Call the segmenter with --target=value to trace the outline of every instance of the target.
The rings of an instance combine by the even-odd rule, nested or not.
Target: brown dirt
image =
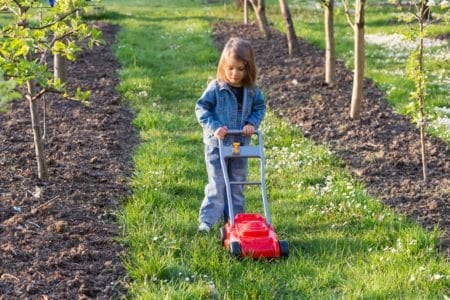
[[[0,299],[76,299],[107,299],[123,297],[126,285],[125,272],[120,259],[125,247],[113,239],[120,235],[114,212],[120,207],[120,199],[128,193],[127,184],[132,170],[131,151],[138,141],[137,134],[131,125],[133,113],[121,104],[120,96],[115,89],[118,82],[115,71],[120,67],[109,49],[119,28],[113,25],[97,24],[103,31],[107,45],[88,50],[69,66],[70,86],[81,86],[92,91],[91,105],[87,106],[76,102],[62,100],[56,96],[47,96],[47,129],[46,148],[49,161],[50,179],[45,182],[37,179],[28,108],[25,101],[14,102],[10,112],[0,115],[0,165],[2,171],[0,177]],[[386,204],[411,217],[427,228],[437,225],[444,231],[442,250],[449,252],[449,149],[443,141],[428,139],[430,178],[429,184],[422,184],[417,130],[404,118],[395,113],[384,101],[382,93],[370,82],[366,83],[362,118],[357,121],[349,120],[348,113],[352,75],[342,64],[338,64],[338,84],[331,88],[323,83],[323,52],[301,41],[301,56],[293,58],[287,58],[284,37],[276,32],[270,41],[264,40],[255,26],[218,23],[216,30],[218,48],[230,36],[244,36],[252,41],[256,51],[262,86],[266,92],[269,106],[285,119],[301,127],[307,137],[321,143],[327,143],[344,158],[349,170],[366,183],[370,192],[379,196]]]
[[[118,236],[119,229],[115,221],[115,212],[119,207],[120,198],[127,192],[127,181],[131,173],[131,149],[137,142],[137,135],[131,125],[133,114],[121,104],[120,94],[114,89],[118,82],[115,71],[120,67],[110,49],[118,27],[98,23],[103,32],[107,45],[95,48],[80,55],[77,61],[69,66],[69,87],[79,86],[93,92],[89,106],[74,101],[62,100],[56,95],[47,95],[46,150],[48,158],[50,178],[46,181],[38,181],[28,107],[26,101],[18,101],[13,104],[10,112],[0,115],[0,164],[1,168],[0,183],[0,299],[63,299],[85,299],[89,298],[106,299],[117,298],[123,295],[125,274],[120,257],[124,247],[112,240]]]

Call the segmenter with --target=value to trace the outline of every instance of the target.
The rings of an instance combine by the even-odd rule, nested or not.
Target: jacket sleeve
[[[260,125],[265,115],[266,109],[265,101],[264,96],[262,92],[259,88],[256,88],[255,91],[254,99],[252,103],[252,108],[251,112],[246,121],[247,122],[251,124],[257,129]]]
[[[202,95],[198,100],[195,107],[195,113],[198,121],[204,130],[214,133],[221,125],[218,120],[215,112],[215,108],[217,103],[217,95],[216,93],[217,85],[214,80],[208,86],[205,90]]]

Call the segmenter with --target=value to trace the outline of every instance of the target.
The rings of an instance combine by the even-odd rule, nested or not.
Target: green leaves
[[[3,75],[3,71],[1,69],[0,71],[0,112],[8,111],[7,110],[7,104],[12,101],[20,97],[20,95],[16,90],[15,92],[16,82],[13,80],[5,80]]]
[[[13,78],[18,85],[22,85],[32,78],[38,82],[37,89],[46,89],[40,95],[50,91],[64,92],[66,86],[58,84],[58,80],[49,80],[53,76],[48,67],[47,62],[51,55],[59,54],[66,59],[72,61],[76,60],[76,54],[81,51],[80,42],[86,40],[89,47],[102,43],[100,30],[90,28],[77,13],[87,7],[87,0],[58,1],[55,7],[46,11],[44,16],[38,15],[39,11],[35,8],[41,5],[39,1],[25,0],[20,1],[6,0],[0,0],[0,5],[12,13],[13,21],[1,29],[0,36],[0,66],[6,77]],[[76,91],[76,98],[86,100],[89,95],[88,92]]]
[[[64,43],[60,41],[56,41],[54,45],[53,46],[53,53],[63,53],[65,48],[66,48],[66,45]]]
[[[30,49],[30,48],[26,40],[19,38],[12,38],[8,39],[2,39],[2,42],[0,46],[0,54],[3,58],[11,60],[18,59],[25,57],[28,53]]]
[[[82,101],[82,102],[86,102],[89,98],[91,94],[91,91],[87,91],[83,92],[80,88],[81,87],[77,87],[76,93],[75,96],[76,99]]]

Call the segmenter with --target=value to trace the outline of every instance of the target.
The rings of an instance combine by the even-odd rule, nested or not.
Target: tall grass
[[[363,185],[347,175],[339,158],[325,146],[315,144],[304,138],[298,129],[293,128],[269,112],[263,124],[267,162],[267,181],[272,220],[281,238],[289,240],[291,252],[289,259],[272,261],[235,260],[220,246],[216,226],[210,234],[197,233],[197,218],[206,178],[200,128],[194,117],[194,103],[205,87],[208,76],[214,76],[219,53],[212,44],[212,22],[223,19],[232,20],[237,14],[232,5],[208,4],[204,1],[175,0],[171,1],[127,1],[111,0],[106,3],[107,11],[100,17],[122,25],[115,51],[122,64],[120,90],[124,98],[136,110],[135,126],[139,129],[141,142],[134,155],[135,171],[131,182],[132,195],[125,200],[120,217],[123,234],[122,240],[128,250],[123,259],[131,281],[129,297],[135,299],[302,299],[359,298],[442,298],[450,295],[449,265],[436,248],[439,233],[426,230],[381,205],[379,200],[367,194]],[[248,210],[259,210],[261,205],[257,192],[249,189]]]

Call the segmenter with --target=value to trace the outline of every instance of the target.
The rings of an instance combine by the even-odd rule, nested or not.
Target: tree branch
[[[38,27],[28,27],[32,30],[42,30],[52,26],[57,23],[63,21],[68,17],[73,14],[74,14],[82,9],[78,9],[71,10],[73,11],[68,12],[60,17],[57,18],[56,21],[48,23],[48,24]]]
[[[46,92],[47,94],[47,90],[45,89],[41,89],[34,97],[30,97],[30,95],[27,95],[26,98],[31,101],[35,101],[42,97]]]
[[[349,8],[349,6],[347,0],[342,1],[343,4],[345,9],[345,14],[347,21],[353,29],[354,27],[355,26],[350,17]]]
[[[257,11],[258,6],[255,4],[253,0],[248,0],[252,6],[255,11]]]

